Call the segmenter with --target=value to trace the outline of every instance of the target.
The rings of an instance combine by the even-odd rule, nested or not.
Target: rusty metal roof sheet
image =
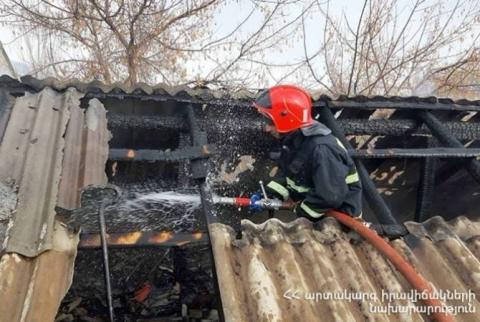
[[[0,258],[0,300],[2,304],[0,308],[0,322],[31,321],[53,321],[63,298],[71,284],[73,274],[74,260],[76,256],[78,240],[78,234],[73,234],[69,232],[56,220],[52,237],[52,249],[47,251],[32,259],[15,253],[7,253]]]
[[[50,87],[58,91],[62,91],[72,87],[83,93],[91,93],[141,95],[160,95],[174,99],[188,99],[204,101],[217,99],[249,101],[256,97],[260,91],[259,90],[239,89],[233,91],[228,89],[212,89],[206,86],[172,86],[164,84],[151,85],[139,82],[132,86],[128,86],[124,83],[117,82],[109,85],[97,80],[89,82],[84,82],[76,80],[61,81],[51,77],[43,79],[38,79],[29,75],[21,77],[20,81],[3,74],[0,78],[0,87],[12,89],[16,88],[29,91],[39,91],[47,87]],[[324,100],[332,101],[333,106],[337,105],[342,106],[349,102],[353,104],[365,102],[374,103],[405,103],[448,104],[480,106],[480,100],[469,100],[465,99],[455,100],[449,98],[425,97],[412,96],[408,97],[392,96],[358,96],[350,97],[343,95],[333,98],[315,91],[312,96],[315,101],[320,100]]]
[[[354,233],[344,231],[334,219],[328,218],[315,225],[302,218],[285,224],[275,218],[258,225],[246,220],[242,221],[243,238],[237,240],[234,231],[228,226],[216,223],[210,226],[210,231],[221,298],[226,321],[409,321],[427,321],[426,316],[419,313],[409,314],[404,313],[390,314],[375,312],[374,308],[386,304],[382,299],[382,291],[388,293],[411,292],[410,286],[394,267],[369,244]],[[438,289],[468,293],[471,289],[478,297],[480,289],[480,223],[471,221],[465,217],[460,217],[448,223],[438,216],[423,223],[406,223],[410,234],[403,239],[397,239],[391,243]],[[473,298],[472,303],[477,312],[458,314],[455,321],[480,321],[480,304]],[[394,299],[391,305],[405,307],[414,305],[410,299]],[[319,296],[328,296],[337,293],[337,300],[322,300]],[[347,294],[354,294],[367,300],[353,299],[349,302]],[[467,305],[453,300],[447,301],[448,305]]]
[[[108,183],[105,172],[110,134],[107,129],[106,110],[98,100],[92,98],[87,109],[80,108],[80,99],[83,95],[73,88],[61,93],[45,87],[41,92],[33,94],[26,93],[24,97],[19,97],[15,101],[0,148],[0,183],[7,188],[13,185],[18,191],[12,198],[18,199],[16,207],[12,212],[6,242],[7,251],[0,260],[0,300],[3,304],[0,308],[0,322],[23,321],[53,321],[61,301],[71,283],[78,239],[78,234],[70,233],[55,217],[54,207],[75,208],[80,207],[80,190],[89,184],[102,185]]]

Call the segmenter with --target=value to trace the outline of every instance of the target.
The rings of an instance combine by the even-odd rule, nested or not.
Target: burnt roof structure
[[[313,95],[315,108],[322,121],[328,123],[325,118],[330,110],[337,118],[330,117],[328,125],[335,128],[334,133],[340,137],[344,134],[351,144],[351,155],[360,160],[365,159],[366,171],[361,171],[365,180],[367,172],[385,180],[375,180],[376,186],[380,189],[387,204],[414,200],[418,203],[408,203],[406,209],[396,209],[395,216],[409,220],[408,213],[416,212],[416,220],[428,219],[428,212],[437,213],[441,210],[448,216],[458,215],[458,210],[451,209],[451,204],[445,205],[429,193],[437,186],[461,176],[470,192],[473,185],[461,169],[466,169],[475,181],[479,180],[479,168],[474,159],[479,157],[478,140],[480,136],[479,117],[480,101],[459,100],[431,97],[344,97],[333,98],[323,95]],[[75,81],[63,82],[50,78],[42,81],[26,75],[19,81],[3,75],[0,79],[0,87],[15,96],[27,92],[36,92],[48,86],[60,93],[72,87],[85,94],[83,102],[95,97],[106,105],[109,112],[109,124],[114,140],[111,145],[110,158],[114,160],[129,160],[125,142],[118,142],[128,138],[127,131],[135,131],[137,139],[145,133],[188,132],[188,123],[182,114],[188,104],[193,105],[201,129],[208,129],[209,141],[223,145],[239,145],[238,152],[242,155],[258,152],[262,148],[250,146],[245,143],[259,140],[258,123],[250,105],[255,92],[244,90],[233,92],[221,89],[211,90],[205,87],[194,88],[185,86],[171,87],[160,84],[153,86],[141,83],[128,87],[121,84],[106,85],[97,81],[86,83]],[[135,142],[129,142],[133,150],[142,149],[135,160],[185,160],[198,152],[193,149],[180,149],[171,154],[165,155],[164,151],[170,149],[155,149],[155,142],[144,143],[145,149]],[[377,216],[392,217],[375,194],[373,187],[367,183],[367,198],[374,209]],[[462,206],[462,212],[467,214],[478,205]],[[409,162],[407,171],[401,169],[401,162]],[[394,179],[381,174],[395,172]],[[442,133],[437,133],[440,124]],[[405,182],[397,183],[402,177]],[[238,117],[245,122],[237,122]],[[455,195],[456,200],[463,197]]]
[[[0,75],[0,196],[8,196],[0,204],[0,239],[3,243],[3,254],[0,264],[0,299],[8,304],[8,314],[0,314],[0,321],[20,321],[36,315],[47,321],[53,319],[63,297],[70,285],[79,236],[72,228],[82,228],[79,246],[89,249],[101,246],[97,216],[102,212],[109,235],[105,240],[113,247],[178,247],[211,241],[225,319],[249,321],[265,318],[274,321],[306,320],[318,314],[342,321],[364,321],[369,315],[361,304],[331,302],[318,306],[289,302],[280,296],[285,287],[297,282],[313,291],[327,291],[349,286],[357,291],[408,290],[408,285],[379,254],[353,234],[346,233],[329,219],[316,228],[302,220],[285,224],[264,214],[251,216],[247,213],[213,206],[207,202],[210,193],[233,196],[258,190],[257,179],[267,180],[274,169],[278,144],[260,133],[260,123],[250,103],[257,93],[245,90],[234,92],[222,89],[137,85],[129,88],[121,84],[106,85],[99,82],[61,82],[54,79],[39,80],[29,76],[17,80]],[[393,242],[412,264],[439,288],[478,291],[476,276],[478,268],[478,193],[480,144],[480,101],[456,100],[432,97],[331,97],[314,94],[314,116],[329,126],[355,159],[365,188],[365,216],[369,221],[387,224],[404,224],[409,234]],[[182,209],[169,213],[147,208],[124,211],[117,204],[100,209],[99,200],[89,201],[80,194],[89,185],[102,185],[115,184],[125,196],[154,191],[176,190],[201,193],[204,207],[186,222],[177,221]],[[280,213],[278,217],[287,222],[293,219],[291,214]],[[291,259],[297,264],[290,266],[273,258]],[[116,285],[112,277],[113,288],[125,290],[129,284]],[[400,314],[384,320],[409,320]],[[88,263],[91,255],[82,255],[81,263]],[[328,272],[333,280],[325,284],[323,278]],[[448,222],[436,217],[428,220],[434,214],[441,214]],[[243,230],[242,240],[233,236]],[[458,316],[459,321],[467,320],[467,316]],[[338,273],[331,267],[342,267]]]

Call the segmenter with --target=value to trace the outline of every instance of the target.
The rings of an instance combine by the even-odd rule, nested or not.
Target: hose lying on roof
[[[426,292],[429,294],[428,299],[424,300],[425,304],[434,308],[432,313],[434,321],[443,322],[454,322],[453,317],[441,309],[444,305],[439,299],[433,297],[433,292],[431,287],[427,281],[414,269],[412,265],[408,262],[391,246],[374,231],[365,226],[363,223],[341,212],[332,210],[326,213],[328,215],[335,218],[343,224],[355,231],[368,241],[380,252],[389,259],[396,268],[406,279],[410,284],[420,292]],[[440,309],[434,309],[438,307]]]

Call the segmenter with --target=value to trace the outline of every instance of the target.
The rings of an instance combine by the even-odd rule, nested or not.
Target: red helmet
[[[278,132],[283,133],[290,132],[295,130],[312,124],[313,120],[311,115],[312,105],[312,100],[309,94],[304,89],[289,85],[278,85],[280,86],[275,86],[261,93],[259,97],[255,100],[254,105],[260,113],[265,115],[272,120]]]

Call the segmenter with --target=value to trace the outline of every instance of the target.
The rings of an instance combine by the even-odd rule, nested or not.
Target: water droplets
[[[192,227],[197,220],[195,216],[195,212],[201,206],[201,200],[199,195],[191,194],[185,194],[174,191],[167,191],[163,192],[143,193],[137,193],[135,198],[126,200],[118,206],[120,212],[128,216],[131,221],[140,221],[144,215],[152,216],[153,215],[158,215],[158,220],[175,231],[181,229]]]

